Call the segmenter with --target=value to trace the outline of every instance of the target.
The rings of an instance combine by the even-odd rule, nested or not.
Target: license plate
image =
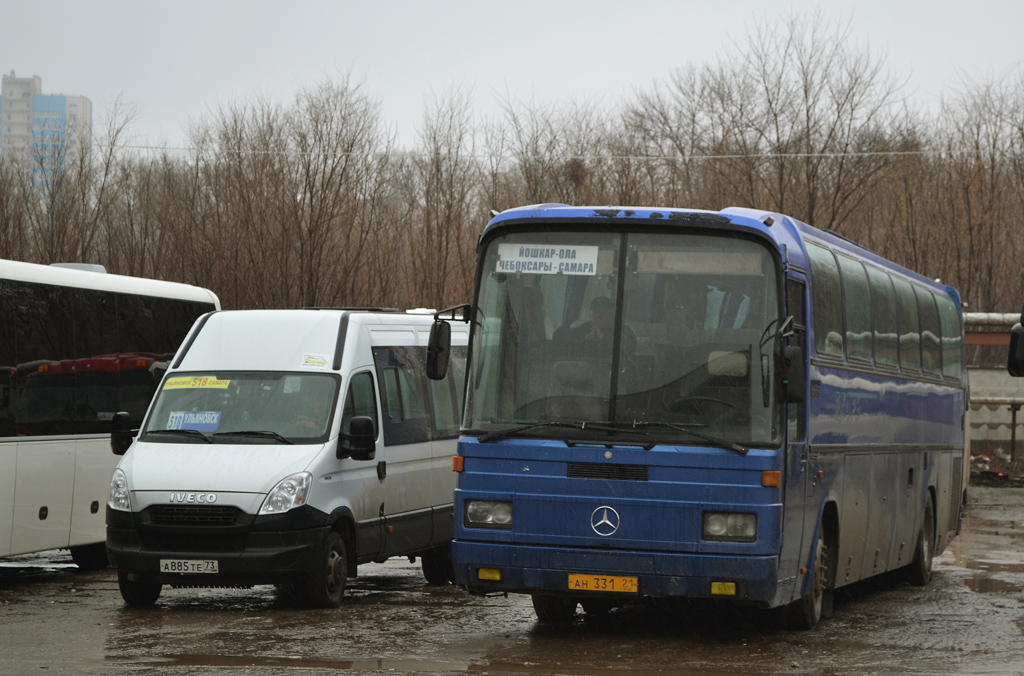
[[[568,589],[575,591],[587,591],[633,593],[638,593],[638,577],[633,577],[571,574],[568,577]]]
[[[218,560],[164,559],[160,559],[159,564],[160,572],[165,573],[194,574],[215,574],[219,572]]]

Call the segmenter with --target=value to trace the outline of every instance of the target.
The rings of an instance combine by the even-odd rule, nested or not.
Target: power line
[[[763,159],[816,159],[874,157],[890,156],[901,157],[943,156],[947,151],[923,149],[907,151],[896,151],[892,150],[844,152],[750,153],[695,155],[659,155],[571,154],[559,159],[631,161],[685,161]],[[302,152],[291,150],[238,150],[215,148],[212,152],[216,154],[228,154],[262,156],[318,156],[341,157],[384,157],[392,155],[398,157],[428,158],[436,155],[419,151],[363,152],[340,152],[336,153]],[[197,147],[150,146],[146,145],[117,145],[114,150],[129,150],[153,152],[197,152]],[[523,154],[507,153],[496,154],[464,153],[459,156],[469,159],[517,159]],[[102,144],[95,144],[100,148],[110,148]]]

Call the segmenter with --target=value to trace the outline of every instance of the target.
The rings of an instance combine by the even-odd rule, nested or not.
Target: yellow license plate
[[[568,589],[574,591],[586,591],[632,593],[638,593],[638,578],[633,577],[571,574],[568,577]]]

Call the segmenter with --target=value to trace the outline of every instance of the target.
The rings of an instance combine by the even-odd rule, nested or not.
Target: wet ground
[[[427,587],[417,566],[402,560],[361,567],[342,608],[329,611],[299,609],[269,586],[245,590],[165,590],[155,609],[129,609],[122,604],[113,571],[79,573],[65,551],[0,560],[0,674],[179,674],[218,673],[248,675],[345,673],[418,674],[505,674],[578,675],[663,674],[679,676],[794,674],[846,675],[945,674],[1024,674],[1024,488],[973,486],[963,533],[935,563],[934,580],[924,588],[907,586],[891,575],[836,592],[835,615],[810,633],[780,630],[773,614],[690,606],[622,608],[602,618],[579,615],[571,626],[553,627],[537,623],[528,597],[473,598],[455,587]]]

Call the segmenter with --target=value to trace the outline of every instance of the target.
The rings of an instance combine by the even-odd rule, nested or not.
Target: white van
[[[355,576],[358,564],[400,556],[420,557],[428,583],[453,581],[450,554],[454,476],[450,457],[455,456],[464,380],[467,331],[454,326],[446,379],[433,382],[425,375],[426,351],[434,313],[332,309],[213,311],[197,321],[166,372],[137,435],[120,413],[115,418],[111,446],[122,458],[112,478],[106,513],[108,557],[117,570],[120,593],[128,605],[153,605],[164,584],[186,587],[275,585],[291,587],[304,606],[333,608],[341,603],[346,576]]]

